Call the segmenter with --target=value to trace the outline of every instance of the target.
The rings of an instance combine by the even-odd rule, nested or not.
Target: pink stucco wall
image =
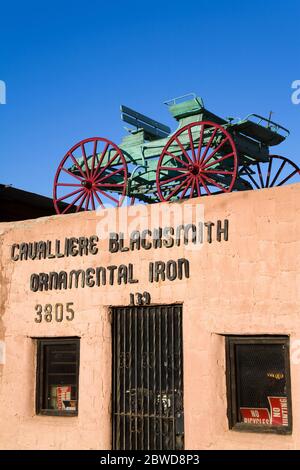
[[[99,254],[80,257],[16,262],[10,261],[10,247],[14,243],[93,235],[104,230],[100,217],[94,212],[52,217],[10,224],[0,224],[0,341],[5,345],[6,353],[0,365],[0,449],[105,449],[111,447],[111,334],[109,305],[128,305],[130,291],[147,291],[151,293],[153,303],[183,302],[185,449],[300,449],[300,366],[297,362],[300,334],[300,184],[278,188],[235,193],[192,200],[193,205],[204,204],[204,217],[206,221],[229,220],[229,241],[204,243],[201,249],[192,250],[187,246],[109,254],[106,240],[99,241]],[[224,334],[274,334],[290,334],[293,420],[293,434],[288,436],[229,431],[226,414],[225,355]],[[59,417],[39,416],[35,415],[35,365],[36,357],[34,337],[49,337],[54,336],[81,336],[79,403],[79,417]],[[139,283],[132,285],[110,286],[35,293],[29,290],[29,278],[32,273],[83,268],[133,262]],[[189,279],[162,282],[149,284],[146,266],[149,261],[183,258],[189,259],[191,272]],[[34,323],[35,304],[74,302],[76,316],[73,322]],[[144,215],[141,221],[142,228],[148,226]],[[161,205],[157,205],[150,210],[158,211]]]

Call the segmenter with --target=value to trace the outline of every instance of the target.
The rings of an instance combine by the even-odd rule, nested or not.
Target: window
[[[79,338],[53,338],[51,339],[38,339],[37,350],[38,354],[37,361],[37,414],[63,416],[73,416],[78,414],[78,389],[79,367]]]
[[[243,337],[231,336],[226,338],[226,347],[227,365],[226,369],[228,400],[228,416],[230,429],[234,429],[263,432],[291,433],[292,427],[289,358],[289,337]]]

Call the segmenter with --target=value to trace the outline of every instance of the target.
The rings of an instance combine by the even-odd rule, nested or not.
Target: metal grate
[[[44,338],[38,340],[37,384],[37,414],[60,415],[78,415],[78,390],[79,368],[79,347],[80,343],[78,338]]]
[[[183,383],[182,360],[182,305],[171,305],[169,306],[129,307],[113,309],[113,323],[112,327],[113,345],[113,447],[116,450],[169,450],[183,449]]]
[[[226,337],[227,359],[228,415],[230,428],[253,430],[263,432],[292,433],[291,393],[289,363],[289,338],[285,336],[230,336]]]
[[[250,407],[269,408],[268,396],[287,396],[285,369],[285,345],[281,344],[275,344],[245,345],[238,344],[236,348],[238,395],[239,407]]]

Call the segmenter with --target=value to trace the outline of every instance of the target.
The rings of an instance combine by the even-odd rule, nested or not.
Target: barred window
[[[37,395],[36,406],[38,414],[62,416],[73,416],[78,414],[78,390],[79,368],[79,338],[53,338],[51,339],[38,339],[37,350],[38,354],[37,361]]]
[[[289,341],[288,337],[269,336],[265,337],[246,337],[228,336],[226,340],[226,347],[227,365],[226,369],[227,379],[228,411],[229,427],[234,429],[275,432],[282,433],[291,433],[292,427],[289,358]]]

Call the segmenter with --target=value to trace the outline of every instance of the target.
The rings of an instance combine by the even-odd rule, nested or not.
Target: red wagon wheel
[[[271,155],[268,162],[262,163],[257,162],[253,165],[240,167],[239,176],[251,184],[253,189],[257,189],[281,186],[286,183],[295,183],[300,181],[300,169],[294,162],[284,157],[275,155]]]
[[[113,143],[107,139],[99,137],[95,137],[80,141],[68,151],[62,160],[57,170],[54,181],[53,194],[54,205],[57,213],[62,214],[81,211],[94,210],[99,206],[103,208],[114,206],[115,207],[121,206],[126,195],[127,181],[127,164],[121,150]]]
[[[207,121],[191,123],[178,130],[169,140],[163,150],[158,163],[156,179],[158,194],[161,201],[181,200],[206,195],[229,192],[233,189],[237,174],[238,158],[235,144],[230,134],[221,125]]]

